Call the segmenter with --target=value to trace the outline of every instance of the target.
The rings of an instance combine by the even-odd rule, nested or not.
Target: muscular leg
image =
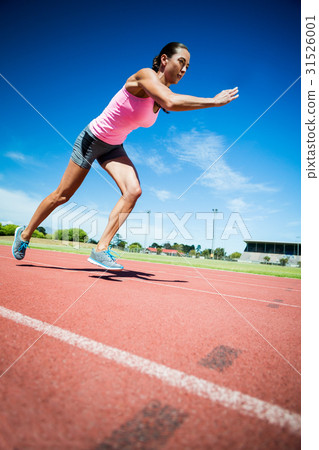
[[[57,189],[42,201],[33,215],[28,225],[21,235],[21,239],[25,241],[29,241],[34,231],[52,211],[60,205],[67,202],[80,186],[81,185],[89,170],[82,168],[70,160],[65,172]]]
[[[97,246],[96,251],[102,251],[107,249],[112,239],[120,227],[124,222],[134,207],[137,200],[142,193],[137,172],[129,157],[123,156],[114,160],[105,162],[101,165],[113,178],[121,191],[122,195],[110,214],[108,223]]]

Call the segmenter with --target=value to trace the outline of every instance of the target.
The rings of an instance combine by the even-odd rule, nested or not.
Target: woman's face
[[[167,55],[162,55],[161,62],[164,67],[164,73],[166,81],[170,84],[177,84],[182,78],[185,74],[189,66],[190,54],[187,50],[183,48],[179,48],[177,52],[172,57],[168,58]]]

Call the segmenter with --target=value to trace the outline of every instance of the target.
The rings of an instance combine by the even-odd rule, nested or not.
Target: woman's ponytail
[[[153,59],[153,64],[152,69],[156,72],[158,72],[160,67],[161,61],[161,57],[162,56],[158,55]]]

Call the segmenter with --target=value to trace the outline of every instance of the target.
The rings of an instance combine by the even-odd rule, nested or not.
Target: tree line
[[[215,259],[238,259],[242,254],[238,252],[234,252],[228,256],[224,248],[219,247],[213,250],[213,254],[211,249],[206,249],[202,250],[200,245],[194,246],[196,245],[181,244],[177,243],[171,244],[167,242],[162,245],[154,242],[149,246],[145,248],[156,248],[158,254],[162,253],[163,249],[172,249],[177,250],[178,254],[183,254],[183,255],[208,258],[212,258],[212,254]],[[143,247],[139,242],[135,242],[129,245],[126,241],[123,240],[118,232],[112,240],[113,245],[123,250],[127,247],[130,251],[134,251],[138,252],[142,251]]]
[[[157,254],[161,254],[164,249],[172,249],[177,250],[178,254],[197,257],[211,258],[213,255],[214,259],[238,259],[241,255],[241,253],[237,252],[227,255],[225,249],[219,247],[215,249],[212,254],[212,249],[201,249],[201,245],[192,245],[175,243],[171,245],[168,241],[162,245],[154,242],[149,247],[157,249]],[[70,241],[97,244],[97,241],[93,239],[89,239],[87,233],[83,230],[79,228],[74,228],[59,230],[55,231],[53,235],[47,233],[44,227],[40,226],[32,233],[32,237]],[[112,244],[122,250],[126,248],[132,251],[140,252],[144,247],[138,242],[134,242],[130,245],[122,239],[120,234],[118,232],[113,239]],[[18,225],[12,224],[3,225],[0,222],[0,236],[13,236]]]
[[[97,242],[89,239],[87,233],[83,230],[79,228],[73,228],[54,231],[56,232],[52,235],[47,233],[44,227],[40,226],[33,232],[32,237],[39,238],[51,239],[71,241],[82,242],[88,242],[97,243]],[[16,228],[20,225],[11,224],[3,225],[0,222],[0,236],[14,236]]]

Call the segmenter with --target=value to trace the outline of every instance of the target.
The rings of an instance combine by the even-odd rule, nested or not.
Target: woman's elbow
[[[173,98],[168,98],[164,100],[161,105],[166,111],[174,111],[174,107],[176,106]]]

